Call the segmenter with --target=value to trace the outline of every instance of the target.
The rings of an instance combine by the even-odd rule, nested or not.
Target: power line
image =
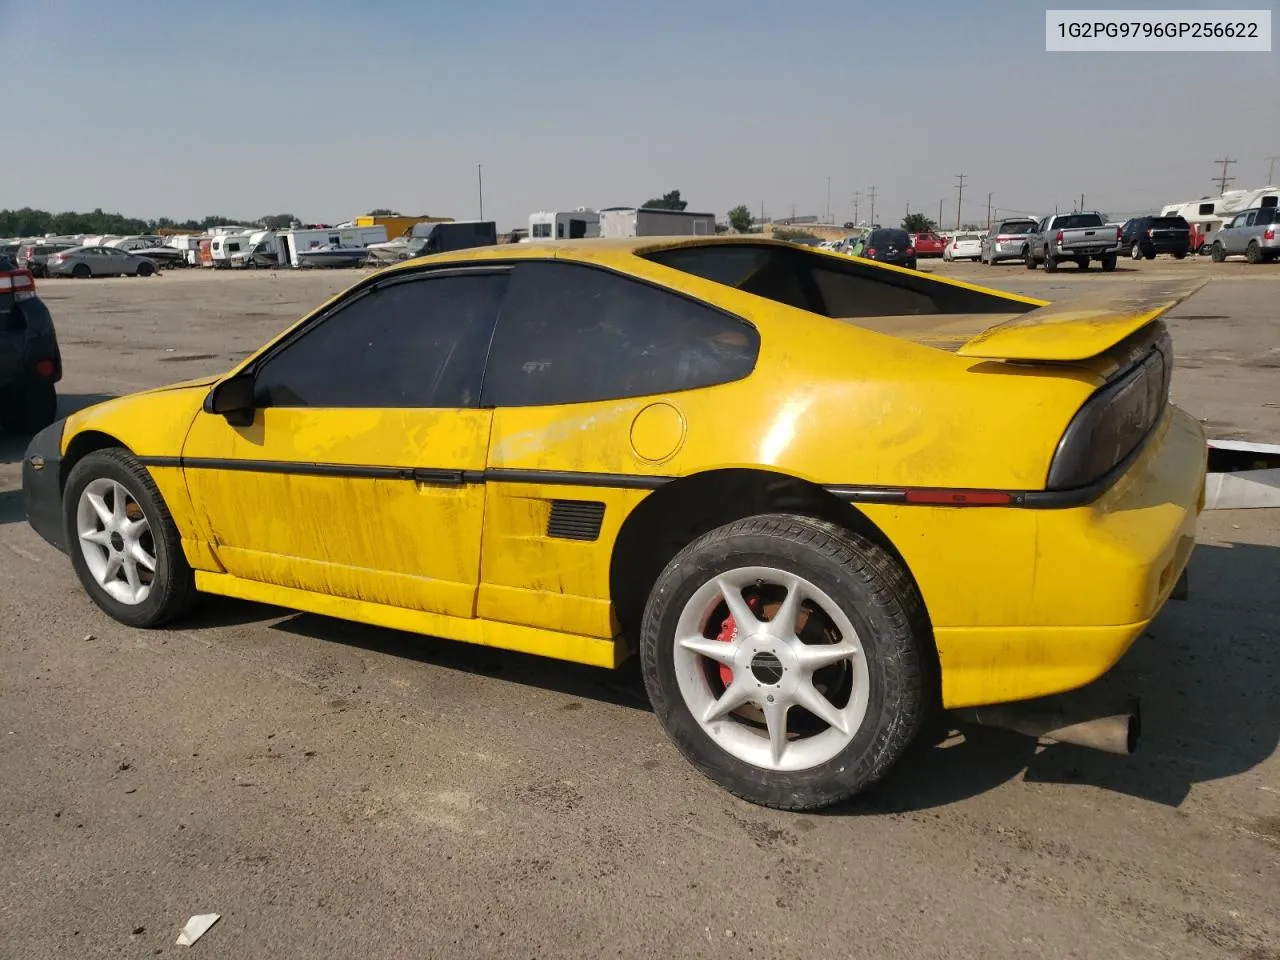
[[[955,176],[958,180],[957,216],[956,219],[956,229],[959,230],[961,226],[961,205],[964,183],[967,178],[966,174],[962,173]]]
[[[1211,179],[1219,181],[1220,191],[1220,195],[1225,194],[1226,184],[1233,181],[1237,178],[1227,176],[1228,165],[1238,163],[1237,159],[1216,159],[1212,162],[1222,164],[1222,175]]]

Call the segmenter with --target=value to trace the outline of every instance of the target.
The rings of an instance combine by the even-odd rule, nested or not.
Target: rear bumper
[[[1144,253],[1153,252],[1157,254],[1187,253],[1190,249],[1190,239],[1181,240],[1148,240],[1139,242],[1140,248]]]
[[[65,554],[67,548],[67,540],[63,522],[61,479],[62,469],[61,442],[65,421],[61,419],[33,436],[24,455],[22,471],[24,505],[29,525],[45,540]]]
[[[941,665],[944,704],[949,707],[972,706],[1026,699],[1066,691],[1087,684],[1109,670],[1153,619],[1174,590],[1194,548],[1196,520],[1203,504],[1207,450],[1198,421],[1172,406],[1127,472],[1093,504],[1067,509],[967,509],[859,505],[897,545],[921,589],[932,620]]]

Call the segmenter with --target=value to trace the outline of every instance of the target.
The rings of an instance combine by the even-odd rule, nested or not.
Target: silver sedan
[[[158,268],[156,262],[146,257],[113,247],[91,246],[83,246],[52,253],[45,264],[49,276],[82,278],[125,275],[145,277],[156,275]]]

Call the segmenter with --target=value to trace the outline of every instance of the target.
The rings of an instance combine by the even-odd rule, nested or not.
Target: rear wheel
[[[1184,259],[1187,255],[1185,251],[1181,252],[1174,252],[1173,255],[1175,259],[1180,260]]]
[[[746,801],[784,809],[817,809],[849,798],[881,778],[909,745],[923,723],[932,695],[933,660],[924,608],[907,575],[881,547],[836,525],[796,515],[763,515],[731,523],[697,539],[672,560],[654,586],[645,612],[640,651],[645,683],[657,717],[685,757],[706,776]]]
[[[195,600],[194,575],[184,556],[176,526],[149,472],[130,453],[118,447],[89,453],[72,468],[63,496],[64,519],[73,566],[86,592],[95,603],[116,620],[134,627],[157,627],[187,611]]]
[[[1101,258],[1101,267],[1104,272],[1110,272],[1115,270],[1117,265],[1118,255],[1114,254],[1110,254]]]
[[[1046,272],[1056,272],[1058,265],[1058,261],[1050,254],[1046,253],[1044,264]]]
[[[1213,262],[1222,263],[1226,258],[1225,251],[1220,242],[1215,241],[1212,246],[1211,251],[1211,258]]]
[[[0,390],[0,426],[8,432],[18,434],[33,434],[54,422],[56,418],[57,398],[53,383],[41,382],[30,384],[15,384]]]
[[[1251,264],[1262,263],[1263,257],[1259,243],[1255,240],[1251,241],[1246,249],[1246,259]]]
[[[86,264],[81,263],[75,265],[71,271],[72,277],[79,279],[85,279],[92,276],[92,269]]]
[[[1133,261],[1141,260],[1143,255],[1140,245],[1139,243],[1133,243],[1130,249],[1130,256]]]

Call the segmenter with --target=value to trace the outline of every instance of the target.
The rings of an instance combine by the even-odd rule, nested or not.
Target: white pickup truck
[[[1105,218],[1096,211],[1054,215],[1043,218],[1027,237],[1025,263],[1027,270],[1034,270],[1042,262],[1047,272],[1054,272],[1061,261],[1073,261],[1082,269],[1087,269],[1091,260],[1100,261],[1105,272],[1115,270],[1120,246],[1121,228],[1107,224]]]

